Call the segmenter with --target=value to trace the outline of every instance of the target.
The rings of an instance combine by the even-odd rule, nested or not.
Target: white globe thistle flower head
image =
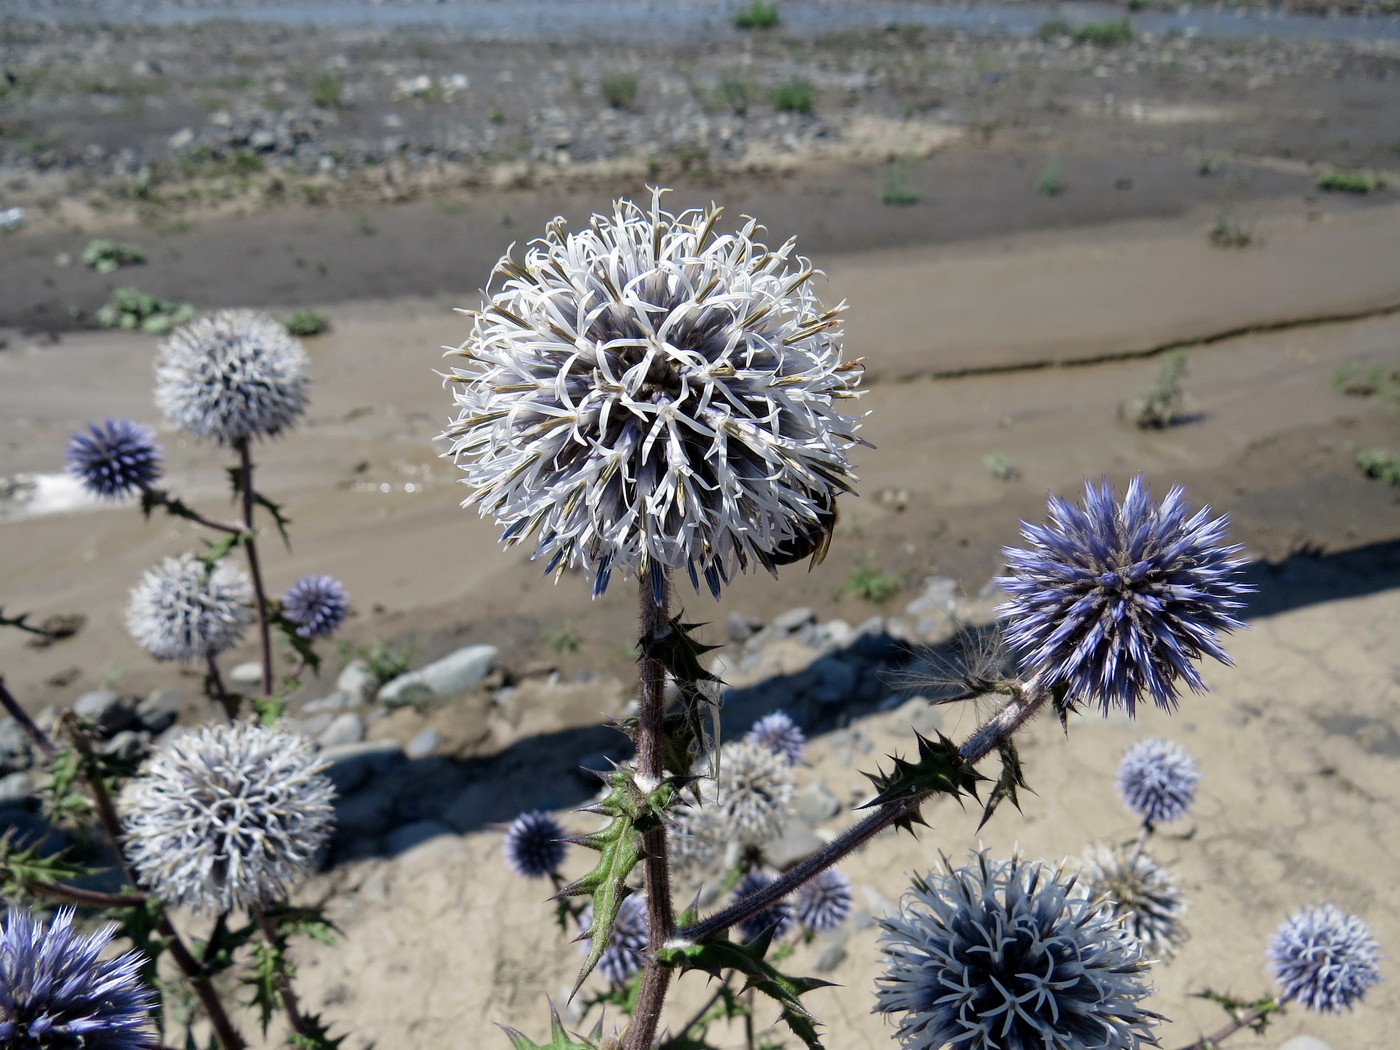
[[[673,844],[677,867],[698,872],[720,870],[732,864],[741,849],[761,846],[781,836],[793,813],[792,800],[795,787],[793,768],[784,755],[750,741],[735,741],[721,746],[716,774],[710,779],[704,761],[694,771],[700,775],[698,805],[688,799],[673,810]]]
[[[157,405],[171,423],[196,436],[225,445],[260,437],[273,437],[296,423],[306,409],[308,360],[301,343],[274,319],[248,310],[226,310],[177,328],[160,346],[157,357],[155,399]]]
[[[252,618],[253,587],[245,571],[222,560],[210,568],[191,554],[165,559],[147,572],[131,593],[125,617],[130,635],[157,659],[187,661],[207,658],[237,645]]]
[[[1129,934],[1139,943],[1144,958],[1165,961],[1171,959],[1188,937],[1184,917],[1188,909],[1188,903],[1175,877],[1143,850],[1122,846],[1112,847],[1096,844],[1085,852],[1081,884],[1090,898],[1106,902]]]
[[[165,903],[205,912],[232,911],[279,901],[310,872],[316,852],[332,832],[334,789],[311,742],[300,735],[257,725],[234,723],[208,726],[180,735],[156,751],[119,797],[126,854],[144,887]]]
[[[823,307],[810,286],[816,272],[790,242],[772,250],[756,239],[761,228],[751,219],[736,233],[717,233],[719,208],[666,213],[655,190],[649,208],[626,200],[571,234],[558,219],[526,249],[522,263],[505,256],[492,274],[500,283],[474,317],[472,334],[452,353],[469,361],[446,376],[459,410],[444,435],[473,492],[465,502],[503,525],[502,541],[511,545],[533,535],[547,573],[577,566],[591,575],[594,596],[605,591],[612,572],[647,573],[657,589],[665,570],[685,569],[698,590],[702,576],[715,595],[734,574],[758,565],[772,571],[817,549],[834,524],[834,500],[856,481],[846,454],[857,442],[858,417],[841,414],[841,402],[856,396],[860,363],[841,361],[839,311]]]

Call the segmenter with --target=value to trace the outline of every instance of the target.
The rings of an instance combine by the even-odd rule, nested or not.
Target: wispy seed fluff
[[[130,596],[126,614],[127,627],[133,638],[159,660],[189,661],[213,656],[237,644],[251,619],[252,585],[247,575],[241,569],[220,560],[211,570],[191,554],[168,559],[148,570]]]
[[[245,310],[226,310],[178,328],[160,345],[157,359],[155,401],[169,421],[196,436],[225,445],[248,439],[274,436],[298,422],[306,407],[308,381],[306,374],[308,359],[300,342],[289,334],[282,324],[264,315]]]
[[[1114,914],[1123,921],[1125,928],[1141,946],[1143,958],[1156,960],[1169,960],[1188,937],[1184,919],[1188,904],[1174,876],[1143,851],[1120,847],[1113,849],[1097,844],[1086,853],[1082,875],[1089,897],[1108,902]]]
[[[235,723],[205,727],[179,736],[150,756],[139,776],[128,783],[120,799],[126,853],[143,886],[164,902],[206,912],[232,911],[282,900],[310,871],[316,852],[332,831],[334,790],[310,741],[291,733],[255,725]]]
[[[459,412],[444,434],[480,512],[500,522],[507,545],[536,536],[534,557],[546,560],[546,573],[579,566],[591,576],[594,596],[604,592],[612,572],[647,573],[656,583],[665,569],[686,569],[697,589],[702,576],[715,595],[735,573],[794,561],[833,525],[834,499],[856,481],[846,454],[856,443],[857,417],[840,414],[840,402],[857,395],[859,362],[841,362],[839,310],[824,308],[810,287],[815,271],[788,243],[772,250],[756,239],[762,227],[749,219],[737,233],[717,233],[719,208],[666,213],[655,190],[648,208],[625,199],[572,234],[558,218],[526,249],[522,262],[503,257],[467,341],[451,352],[469,362],[447,375]]]

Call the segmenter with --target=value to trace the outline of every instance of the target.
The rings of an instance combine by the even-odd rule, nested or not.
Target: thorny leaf
[[[10,828],[0,835],[0,896],[8,902],[17,903],[32,895],[29,888],[33,883],[64,883],[87,877],[93,869],[66,861],[62,852],[48,857],[39,856],[39,842],[22,848],[16,841],[16,829]]]
[[[297,936],[305,936],[331,947],[336,945],[336,935],[342,932],[325,915],[323,907],[315,906],[298,907],[287,904],[268,905],[265,912],[276,928],[279,938],[286,939]]]
[[[700,623],[684,623],[678,615],[669,620],[665,628],[656,635],[640,639],[641,659],[654,659],[662,665],[677,685],[681,703],[680,714],[667,719],[664,760],[667,769],[679,776],[688,774],[697,758],[713,753],[718,724],[718,705],[713,695],[702,686],[720,684],[720,679],[702,667],[700,657],[720,647],[701,644],[691,633],[704,625]]]
[[[936,743],[915,732],[919,753],[917,762],[890,755],[895,767],[890,773],[864,774],[875,786],[877,795],[862,808],[870,808],[895,802],[917,800],[935,793],[947,794],[955,798],[968,794],[977,797],[976,784],[985,779],[962,755],[956,743],[939,732]],[[896,826],[912,833],[914,823],[926,824],[916,806],[896,821]]]
[[[280,506],[260,493],[253,491],[252,498],[255,503],[266,510],[272,517],[285,546],[290,550],[290,541],[287,527],[291,520],[284,515]],[[245,478],[241,465],[227,468],[235,500],[245,492]]]
[[[557,1011],[551,1001],[551,1043],[538,1045],[518,1030],[505,1026],[500,1026],[511,1041],[513,1050],[600,1050],[602,1034],[602,1022],[601,1017],[590,1036],[577,1042],[566,1033]]]
[[[1206,988],[1200,992],[1192,993],[1193,997],[1200,998],[1216,1003],[1227,1013],[1231,1020],[1237,1022],[1246,1014],[1258,1012],[1259,1016],[1249,1022],[1248,1027],[1257,1033],[1261,1033],[1267,1028],[1272,1014],[1281,1012],[1284,1006],[1269,993],[1253,1001],[1238,998],[1225,993],[1218,993]]]
[[[303,1014],[301,1020],[302,1032],[292,1032],[289,1037],[290,1044],[298,1050],[336,1050],[346,1040],[347,1034],[332,1039],[329,1035],[329,1026],[324,1022],[319,1014]]]
[[[204,554],[200,556],[199,560],[205,567],[206,573],[211,572],[217,563],[246,537],[247,533],[229,533],[221,536],[217,540],[206,541],[207,548]]]
[[[1008,800],[1020,813],[1020,806],[1017,794],[1018,789],[1031,790],[1025,780],[1017,751],[1013,741],[1007,737],[998,744],[998,750],[1001,761],[1001,773],[986,802],[978,830],[986,824],[1001,801]]]
[[[253,989],[253,996],[248,1004],[258,1009],[262,1031],[265,1039],[271,1019],[281,1006],[278,988],[283,953],[281,945],[269,945],[266,941],[259,939],[253,944],[253,964],[251,973],[242,982]]]

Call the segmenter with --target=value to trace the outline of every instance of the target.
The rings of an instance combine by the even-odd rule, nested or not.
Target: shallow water
[[[185,24],[224,20],[353,27],[449,28],[485,38],[528,40],[626,39],[638,42],[741,39],[729,21],[738,5],[728,0],[381,0],[38,0],[0,0],[0,17],[39,17],[59,20]],[[1029,35],[1050,18],[1062,18],[1074,25],[1118,17],[1118,9],[1096,4],[1046,4],[994,3],[946,5],[917,0],[783,0],[781,11],[784,32],[809,33],[900,25],[955,28],[972,32]],[[1400,15],[1301,15],[1268,10],[1184,5],[1175,12],[1144,11],[1130,16],[1137,32],[1186,32],[1212,37],[1242,37],[1332,41],[1400,40]]]

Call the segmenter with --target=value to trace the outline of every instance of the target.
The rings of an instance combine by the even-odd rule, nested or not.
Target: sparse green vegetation
[[[771,96],[774,108],[779,112],[789,112],[803,114],[811,114],[814,110],[814,91],[811,82],[801,79],[796,79],[777,86],[773,89]]]
[[[1211,244],[1223,248],[1245,248],[1253,242],[1253,226],[1239,219],[1229,212],[1223,212],[1210,230],[1208,236]]]
[[[746,116],[750,104],[751,88],[747,81],[731,77],[722,78],[718,87],[718,96],[722,105],[730,110],[735,116]]]
[[[337,109],[344,108],[343,94],[344,86],[344,79],[341,74],[334,72],[324,72],[317,76],[311,87],[311,100],[314,105],[324,109]]]
[[[1176,351],[1167,355],[1162,363],[1155,384],[1130,402],[1126,415],[1139,429],[1163,429],[1172,426],[1185,401],[1185,393],[1182,382],[1188,372],[1188,359],[1185,351]]]
[[[1368,449],[1357,452],[1355,460],[1357,466],[1368,476],[1382,481],[1391,486],[1400,486],[1400,455],[1385,449]]]
[[[895,156],[890,159],[884,174],[883,183],[882,203],[888,206],[909,206],[919,203],[920,197],[918,193],[909,188],[908,179],[916,159],[909,156]]]
[[[582,647],[582,638],[577,619],[569,618],[556,627],[543,632],[542,637],[546,644],[557,654],[561,656],[569,655],[580,651]]]
[[[1002,451],[996,451],[983,456],[983,462],[992,477],[1000,481],[1010,481],[1021,476],[1021,471],[1012,458],[1006,453]]]
[[[1063,192],[1064,187],[1059,174],[1059,159],[1057,155],[1051,155],[1037,184],[1037,192],[1045,196],[1056,196]]]
[[[615,109],[630,109],[635,104],[639,86],[639,77],[634,73],[616,73],[603,76],[601,83],[601,92],[608,105]]]
[[[877,569],[868,559],[862,559],[852,569],[842,589],[842,593],[850,593],[872,604],[881,604],[890,600],[903,589],[904,581],[898,574]]]
[[[290,334],[299,337],[309,337],[321,334],[329,330],[330,325],[326,316],[316,311],[304,310],[295,312],[284,321],[284,326]]]
[[[1126,18],[1116,21],[1087,23],[1074,29],[1071,38],[1075,44],[1085,44],[1103,48],[1120,46],[1131,42],[1134,38],[1134,33],[1128,20]]]
[[[1377,174],[1361,171],[1344,171],[1340,170],[1326,173],[1317,177],[1315,184],[1318,189],[1327,192],[1341,192],[1362,195],[1383,189],[1386,185],[1385,180]]]
[[[1067,21],[1061,18],[1055,18],[1042,23],[1037,29],[1035,35],[1038,40],[1044,43],[1050,43],[1060,38],[1072,38],[1074,33],[1073,26]]]
[[[134,288],[120,288],[114,290],[108,302],[97,310],[96,319],[99,324],[108,328],[143,331],[152,334],[164,334],[173,328],[190,320],[196,315],[192,304],[162,300]]]
[[[764,0],[753,0],[748,6],[737,11],[733,18],[733,25],[739,30],[763,30],[775,28],[781,24],[777,2],[764,2]]]
[[[342,641],[338,647],[341,657],[348,663],[357,659],[362,662],[374,680],[376,688],[408,672],[412,668],[413,645],[399,645],[393,642],[378,639],[368,645],[360,645]]]
[[[146,263],[146,257],[142,249],[137,245],[129,243],[119,243],[103,238],[97,238],[90,241],[83,250],[82,258],[85,265],[103,275],[112,273],[123,266],[139,265]]]
[[[1389,366],[1345,366],[1335,370],[1330,377],[1332,388],[1345,395],[1356,397],[1374,398],[1400,409],[1400,363]]]

